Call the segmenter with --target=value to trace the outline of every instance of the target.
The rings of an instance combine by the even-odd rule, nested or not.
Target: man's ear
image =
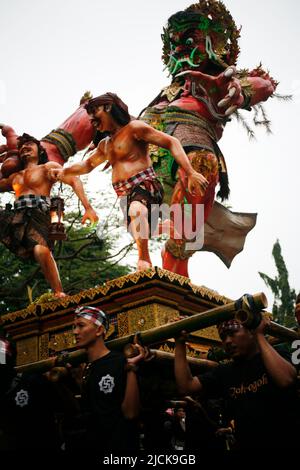
[[[96,336],[98,337],[103,336],[104,338],[105,332],[103,325],[101,325],[97,327],[97,329]]]

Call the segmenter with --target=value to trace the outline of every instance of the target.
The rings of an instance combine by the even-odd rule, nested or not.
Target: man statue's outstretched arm
[[[57,163],[53,162],[49,162],[47,165],[49,170],[48,175],[49,179],[54,183],[58,180],[56,179],[55,174],[56,171],[60,172],[60,176],[59,180],[63,183],[70,185],[85,209],[85,212],[82,219],[82,225],[88,219],[93,223],[97,222],[99,218],[96,213],[92,207],[84,190],[83,184],[79,177],[65,174],[62,167]]]
[[[179,140],[174,137],[152,128],[152,127],[147,124],[140,121],[135,121],[133,125],[134,135],[137,140],[142,140],[147,143],[157,145],[170,151],[170,152],[176,161],[183,169],[187,175],[188,179],[188,191],[200,194],[204,194],[208,186],[208,182],[204,176],[194,170]]]
[[[82,218],[82,225],[88,220],[92,223],[96,223],[99,219],[97,214],[91,205],[84,190],[83,184],[79,177],[75,176],[64,176],[61,181],[66,184],[70,185],[77,196],[81,202],[85,210],[85,212]]]
[[[68,167],[59,169],[55,169],[51,170],[51,176],[56,180],[62,181],[62,178],[73,176],[77,176],[87,174],[91,172],[95,168],[105,161],[107,160],[107,158],[102,151],[100,146],[102,142],[100,142],[97,148],[91,152],[87,158],[81,162],[75,163]]]

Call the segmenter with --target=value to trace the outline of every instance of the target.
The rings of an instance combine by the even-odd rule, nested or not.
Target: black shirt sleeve
[[[197,377],[201,383],[203,387],[203,391],[206,397],[211,398],[221,398],[224,394],[224,382],[222,378],[224,371],[223,372],[224,366],[220,365],[212,370]]]

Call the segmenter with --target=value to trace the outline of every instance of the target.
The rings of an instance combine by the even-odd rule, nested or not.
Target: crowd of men
[[[0,390],[0,450],[57,450],[63,452],[76,452],[77,447],[101,454],[111,451],[193,451],[214,450],[224,452],[233,452],[237,450],[267,448],[297,449],[297,431],[300,421],[299,391],[297,391],[297,370],[291,362],[287,349],[281,347],[279,353],[267,340],[264,333],[269,321],[265,317],[255,329],[251,329],[235,319],[220,323],[217,328],[229,360],[207,372],[196,376],[192,376],[186,357],[185,332],[176,338],[174,377],[177,388],[176,403],[162,400],[160,406],[149,410],[149,403],[144,403],[139,376],[145,362],[149,361],[149,351],[136,342],[135,347],[136,354],[129,358],[119,352],[109,350],[104,342],[109,326],[108,316],[99,307],[83,306],[75,309],[74,332],[77,347],[86,349],[87,362],[76,368],[69,366],[58,374],[55,369],[45,374],[29,373],[17,374],[15,370],[16,354],[14,343],[3,335],[1,339]]]

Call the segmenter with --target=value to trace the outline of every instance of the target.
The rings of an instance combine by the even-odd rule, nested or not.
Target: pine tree
[[[278,273],[276,277],[273,279],[266,274],[259,272],[259,274],[266,284],[272,291],[274,295],[274,302],[272,310],[273,318],[278,323],[287,327],[292,327],[296,326],[295,313],[296,291],[290,288],[288,277],[289,277],[287,268],[283,258],[279,241],[278,239],[273,247],[272,253]]]
[[[124,275],[129,272],[129,267],[120,263],[130,249],[131,245],[116,247],[114,241],[108,237],[100,241],[95,231],[85,227],[76,228],[72,227],[68,231],[68,240],[63,242],[57,242],[54,252],[55,257],[65,292],[70,295],[103,283],[108,280]],[[0,314],[14,311],[24,308],[30,303],[49,291],[49,286],[36,263],[29,260],[24,261],[18,258],[0,243]]]

